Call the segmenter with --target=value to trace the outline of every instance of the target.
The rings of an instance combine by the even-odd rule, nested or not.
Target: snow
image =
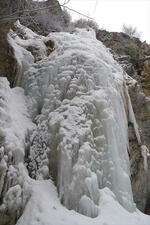
[[[0,120],[0,124],[1,126],[0,131],[2,138],[3,136],[4,141],[5,142],[1,145],[5,147],[5,154],[6,152],[9,156],[12,152],[15,164],[17,164],[24,161],[24,156],[25,140],[27,132],[27,131],[32,130],[34,126],[31,120],[27,111],[26,100],[25,101],[24,91],[22,88],[18,87],[11,89],[10,90],[9,84],[6,78],[0,78],[0,116],[1,114]]]
[[[3,197],[3,201],[0,207],[0,212],[4,213],[6,211],[10,213],[14,216],[17,211],[17,216],[20,209],[24,206],[23,199],[23,193],[24,187],[23,176],[19,172],[19,164],[24,162],[24,158],[26,153],[25,151],[26,147],[26,137],[28,133],[35,127],[31,120],[27,111],[26,98],[24,94],[24,90],[20,87],[12,88],[9,87],[9,83],[6,78],[1,77],[0,80],[0,139],[1,143],[0,154],[0,193]]]
[[[16,225],[64,225],[118,225],[149,225],[150,219],[148,215],[144,215],[139,211],[137,209],[135,213],[130,213],[123,208],[117,201],[113,193],[107,188],[102,189],[99,193],[100,197],[100,202],[98,208],[100,212],[98,217],[94,218],[90,218],[77,213],[73,210],[68,210],[62,205],[61,205],[58,197],[56,188],[53,184],[51,180],[45,181],[32,181],[32,186],[31,184],[32,190],[31,189],[32,195],[24,210],[24,214],[19,220]]]
[[[14,156],[16,166],[10,165],[8,169],[9,178],[8,183],[9,188],[5,195],[2,207],[13,211],[12,206],[16,205],[15,211],[24,208],[23,213],[16,225],[121,225],[136,225],[150,225],[150,217],[142,214],[137,210],[133,200],[130,178],[128,152],[128,120],[125,108],[127,104],[125,94],[127,98],[130,118],[134,125],[137,138],[140,143],[140,138],[128,92],[124,84],[123,71],[103,44],[96,40],[94,30],[77,29],[74,33],[51,33],[47,38],[39,36],[30,30],[17,23],[17,28],[23,30],[25,39],[11,33],[9,40],[15,51],[16,57],[21,68],[16,83],[22,87],[10,89],[7,80],[1,77],[0,84],[0,90],[2,94],[0,109],[1,117],[0,124],[2,128],[0,132],[5,138],[4,146],[8,154],[8,158]],[[46,54],[46,47],[44,43],[47,39],[55,42],[55,49],[48,57]],[[27,46],[37,47],[41,60],[36,61]],[[0,150],[2,173],[2,183],[8,163],[5,168],[3,149]],[[29,158],[26,162],[27,172],[24,163],[25,152]],[[28,152],[26,152],[25,140],[28,136]]]

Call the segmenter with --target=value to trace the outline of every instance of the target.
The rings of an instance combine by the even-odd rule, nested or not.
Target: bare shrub
[[[127,25],[124,24],[122,27],[122,29],[123,33],[124,33],[131,37],[135,37],[140,39],[141,33],[137,31],[137,28],[132,26],[132,25],[127,26]]]
[[[89,20],[85,19],[82,18],[77,20],[73,23],[75,27],[82,28],[89,28],[89,27],[95,30],[96,32],[98,29],[98,25],[95,21],[88,19]]]

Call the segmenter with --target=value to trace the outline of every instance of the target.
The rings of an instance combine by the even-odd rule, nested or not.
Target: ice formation
[[[32,122],[28,113],[23,89],[19,87],[14,88],[10,90],[9,84],[6,78],[1,77],[0,80],[0,147],[0,192],[1,200],[0,211],[0,219],[2,214],[7,213],[12,217],[12,224],[16,223],[13,219],[18,217],[28,198],[29,197],[27,193],[23,193],[26,188],[26,181],[24,181],[24,177],[20,169],[22,163],[22,166],[24,162],[26,144],[26,135],[34,128],[34,124]],[[25,171],[25,166],[23,166],[24,169]]]
[[[131,100],[128,92],[127,88],[126,86],[125,91],[127,99],[128,107],[129,120],[133,125],[136,137],[139,145],[141,145],[141,140],[139,132],[137,123],[135,117],[132,106]]]
[[[10,206],[14,204],[19,210],[22,199],[22,195],[25,208],[22,215],[16,225],[36,225],[40,224],[47,225],[76,225],[93,224],[98,225],[111,224],[120,225],[120,220],[113,216],[114,223],[106,217],[106,212],[111,214],[119,212],[124,218],[128,218],[123,225],[148,225],[150,220],[146,217],[141,224],[141,219],[145,217],[137,212],[135,205],[133,201],[130,178],[128,152],[128,124],[127,111],[131,112],[132,104],[128,111],[127,94],[122,70],[102,43],[96,40],[94,31],[90,30],[78,29],[71,33],[53,33],[46,37],[39,36],[17,23],[18,29],[22,29],[25,36],[24,40],[17,35],[10,34],[9,40],[13,47],[21,69],[21,74],[16,81],[22,88],[9,89],[6,81],[0,80],[0,85],[6,85],[10,93],[19,92],[12,101],[17,103],[13,116],[14,121],[11,136],[16,132],[15,138],[19,137],[16,142],[17,148],[9,152],[15,152],[15,167],[11,171],[16,171],[16,183],[9,188],[4,198],[3,207],[7,209],[11,199]],[[5,162],[3,146],[0,150],[0,166],[2,170],[0,191],[3,185],[6,174],[6,167],[14,167]],[[47,54],[46,43],[49,39],[56,44],[51,54]],[[38,60],[31,54],[29,46],[34,46],[38,54]],[[7,115],[4,111],[4,128],[6,120],[9,125]],[[52,181],[56,184],[60,202],[58,198],[54,185]],[[21,93],[22,100],[17,102],[19,94]],[[134,120],[134,115],[132,111],[132,120]],[[11,145],[12,150],[15,140]],[[23,87],[25,96],[22,91]]]
[[[34,178],[43,177],[47,176],[47,164],[46,155],[42,154],[43,160],[40,156],[40,150],[45,152],[49,150],[48,156],[50,161],[49,166],[52,177],[57,184],[61,201],[67,208],[76,210],[89,216],[94,217],[98,215],[99,193],[99,189],[109,187],[115,194],[119,202],[129,211],[134,211],[134,206],[129,175],[129,170],[127,150],[128,143],[127,132],[127,120],[124,105],[123,81],[122,71],[103,45],[95,39],[95,35],[93,31],[77,30],[74,34],[63,33],[51,34],[51,38],[55,43],[55,51],[47,58],[39,62],[34,64],[25,72],[22,80],[22,84],[28,99],[28,105],[29,111],[32,117],[37,117],[37,129],[33,135],[33,140],[30,149],[30,157],[31,161],[29,167]],[[39,136],[42,136],[41,141]],[[36,158],[39,158],[36,163]]]
[[[150,153],[148,148],[144,145],[142,145],[141,147],[142,157],[143,155],[144,167],[145,171],[149,170],[148,169],[148,165],[147,158],[150,157]]]
[[[24,162],[25,148],[25,141],[26,135],[28,130],[32,130],[34,126],[28,114],[25,100],[24,91],[22,88],[18,87],[14,88],[15,89],[10,89],[9,84],[6,78],[0,78],[0,125],[1,147],[2,145],[0,152],[1,158],[4,153],[7,153],[8,157],[8,160],[13,160],[14,164],[18,164],[20,162]]]

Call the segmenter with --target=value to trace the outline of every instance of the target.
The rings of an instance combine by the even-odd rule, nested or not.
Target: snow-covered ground
[[[123,208],[117,201],[113,193],[107,188],[100,190],[99,216],[95,218],[90,218],[85,216],[78,213],[73,210],[67,210],[64,206],[60,204],[60,200],[58,197],[56,187],[52,183],[52,181],[32,181],[32,195],[24,211],[23,215],[18,222],[17,225],[76,225],[150,225],[150,220],[149,216],[143,214],[137,210],[133,213],[130,213]]]
[[[18,167],[19,175],[18,182],[21,187],[15,183],[12,192],[7,191],[3,207],[5,208],[5,202],[9,203],[10,199],[12,206],[17,200],[17,196],[27,196],[28,201],[18,222],[17,225],[150,225],[150,217],[141,213],[137,210],[133,201],[130,178],[128,152],[127,153],[128,143],[127,111],[129,110],[133,123],[136,123],[125,85],[122,68],[114,61],[112,56],[109,52],[95,37],[95,33],[91,30],[81,30],[77,29],[74,33],[53,33],[46,37],[39,36],[18,23],[17,26],[23,30],[25,38],[23,39],[13,33],[9,36],[9,40],[15,50],[16,57],[18,61],[21,75],[18,78],[18,83],[24,88],[25,96],[21,88],[10,89],[6,81],[0,80],[0,84],[3,88],[3,82],[10,93],[11,99],[9,110],[5,109],[5,114],[11,116],[10,120],[4,117],[4,124],[1,126],[12,124],[11,138],[15,134],[14,143],[10,142],[10,152],[17,137],[17,142],[20,147],[16,149],[17,153],[23,152],[26,132],[30,129],[30,137],[28,141],[29,146],[26,165],[29,173],[32,178],[29,177],[23,163],[23,158],[19,157],[15,159],[15,166]],[[47,48],[45,44],[50,38],[55,44],[55,48],[51,54],[47,55]],[[42,60],[34,62],[33,57],[29,51],[29,46],[35,48]],[[53,179],[57,185],[57,190],[52,181]],[[9,103],[6,104],[3,108],[8,108]],[[135,128],[138,138],[138,130],[136,126]],[[6,132],[6,141],[9,137]]]

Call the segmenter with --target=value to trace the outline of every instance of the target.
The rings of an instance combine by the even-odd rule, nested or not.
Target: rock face
[[[63,15],[59,2],[56,0],[50,0],[42,2],[40,2],[29,0],[26,5],[26,8],[29,9],[34,9],[29,12],[24,12],[20,20],[22,24],[32,29],[36,32],[43,35],[44,33],[45,35],[52,31],[61,31],[65,23],[63,16]]]
[[[108,32],[104,30],[100,30],[98,31],[97,32],[97,39],[101,41],[105,44],[106,47],[110,48],[115,58],[122,66],[127,73],[128,74],[133,78],[137,80],[146,96],[150,96],[150,83],[149,85],[150,79],[150,45],[149,45],[145,42],[142,43],[138,38],[132,38],[127,35],[123,33],[112,32]]]
[[[46,33],[46,34],[53,30],[55,30],[60,31],[62,26],[64,25],[64,22],[61,8],[58,1],[56,0],[52,0],[44,2],[34,2],[30,0],[26,1],[12,0],[14,1],[8,0],[4,1],[0,0],[0,56],[0,76],[1,76],[7,77],[10,83],[11,87],[16,85],[15,84],[16,77],[17,71],[17,64],[16,60],[14,56],[13,50],[9,44],[8,43],[7,39],[7,35],[10,29],[13,25],[17,18],[19,18],[23,23],[29,27],[33,28],[33,30],[38,32],[41,33]],[[8,15],[10,16],[12,14],[17,12],[19,9],[21,12],[9,18]],[[32,9],[38,11],[24,12],[23,13],[23,9],[31,10]],[[39,9],[44,8],[44,10],[36,10]]]
[[[12,87],[13,83],[13,82],[16,71],[15,72],[16,66],[15,68],[16,63],[15,59],[13,56],[13,51],[11,47],[9,45],[7,41],[7,34],[12,26],[15,20],[15,18],[6,18],[6,15],[10,15],[16,11],[17,9],[19,0],[13,0],[15,1],[8,0],[4,1],[0,0],[0,41],[0,76],[4,76],[7,77],[11,84]]]
[[[150,192],[150,186],[149,179],[150,181],[149,170],[149,168],[146,172],[143,167],[143,158],[141,154],[140,146],[138,144],[134,134],[132,132],[130,133],[134,136],[129,135],[130,151],[131,176],[132,183],[132,187],[135,201],[137,205],[140,210],[145,211],[146,205],[147,204],[148,204]],[[129,92],[132,100],[134,112],[135,112],[137,122],[139,126],[139,129],[142,141],[149,149],[150,147],[150,98],[145,96],[141,89],[139,85],[136,85],[132,87],[129,87]],[[149,165],[150,167],[150,162]]]
[[[123,33],[112,32],[108,32],[104,30],[99,30],[97,33],[97,39],[101,40],[112,52],[116,60],[121,64],[124,69],[135,81],[131,79],[127,80],[128,87],[134,111],[139,128],[142,144],[146,145],[150,150],[150,46],[145,42],[142,43],[139,39],[135,38],[131,38],[127,35]],[[130,153],[131,176],[133,193],[135,202],[140,210],[145,211],[148,204],[149,206],[150,188],[150,182],[149,184],[150,176],[149,174],[150,170],[146,171],[144,170],[143,163],[143,158],[141,152],[141,147],[137,141],[135,133],[132,124],[129,124],[129,137]],[[150,160],[148,163],[150,168]]]
[[[144,91],[144,93],[146,96],[150,96],[150,56],[148,59],[148,57],[144,60],[143,64],[143,68],[141,72],[142,81],[140,82],[142,82],[142,86]]]

